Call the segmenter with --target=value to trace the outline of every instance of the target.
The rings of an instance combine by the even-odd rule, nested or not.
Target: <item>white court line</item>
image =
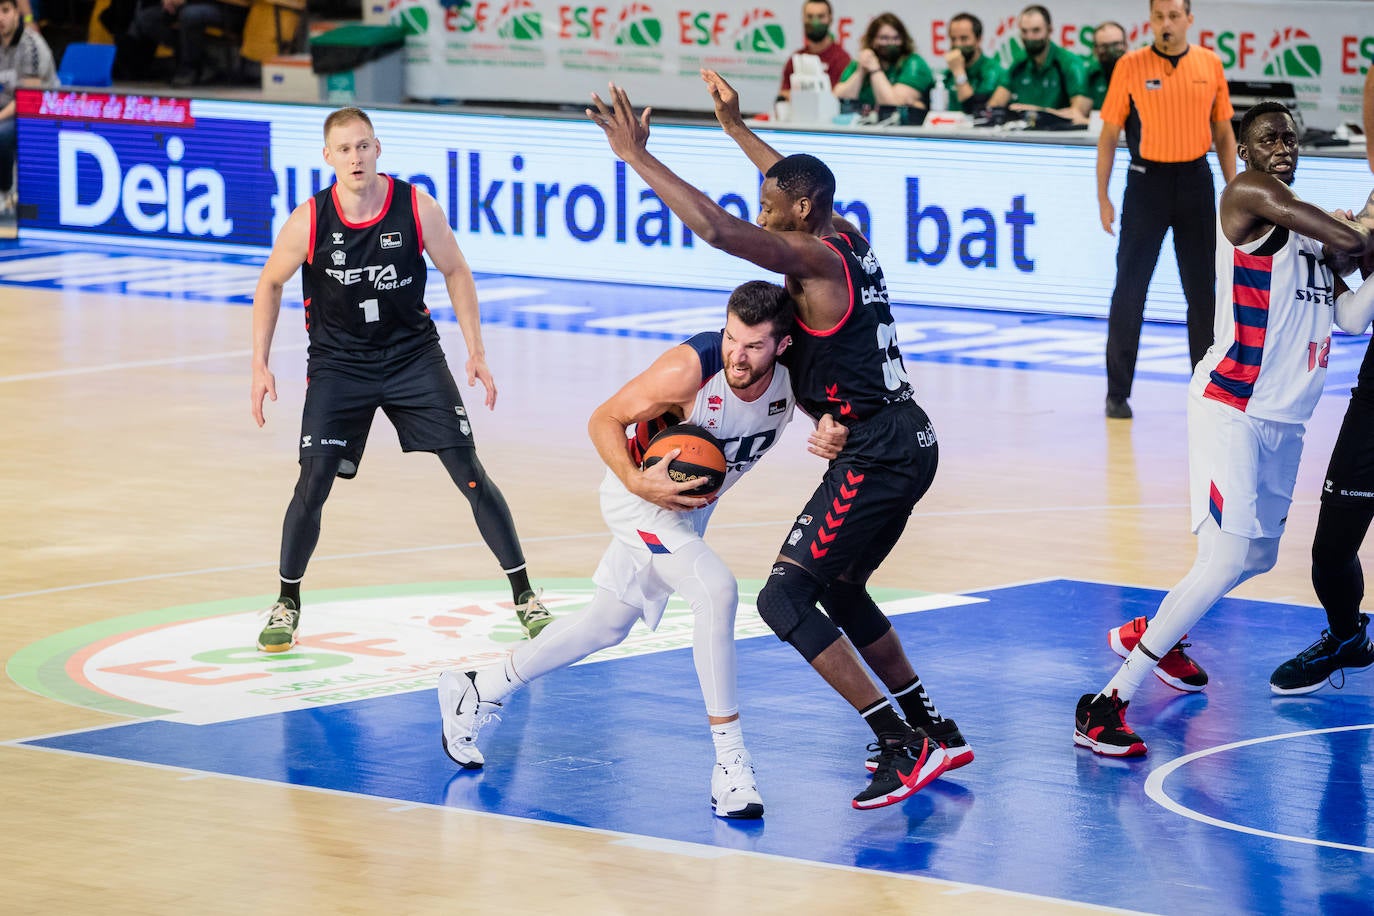
[[[39,738],[0,741],[0,746],[103,761],[170,773],[201,773],[232,782],[353,799],[371,799],[391,805],[387,811],[398,813],[427,809],[449,813],[453,816],[470,816],[603,837],[611,845],[632,845],[633,841],[646,839],[640,835],[607,829],[435,803],[416,802],[397,805],[398,799],[374,794],[288,783],[271,779],[192,769],[187,767],[110,756],[93,752],[48,747],[25,743]],[[986,893],[1002,898],[1050,903],[1088,911],[1119,913],[1138,913],[1144,911],[1134,911],[1042,895],[913,874],[860,867],[748,850],[730,849],[730,853],[766,861],[800,865],[870,877],[874,876]],[[123,727],[153,720],[143,719],[136,722],[74,730],[66,735]],[[706,851],[705,858],[721,847],[677,841],[679,847],[701,845]],[[456,770],[453,780],[464,780],[477,778]],[[669,849],[659,850],[668,855],[686,853],[685,848]],[[63,732],[43,737],[62,737]]]
[[[0,594],[0,601],[133,583],[276,567],[277,563],[272,561],[153,574],[69,585],[17,593]],[[921,518],[944,518],[993,515],[1013,515],[1056,512],[1083,512],[1130,511],[1186,508],[1186,504],[1148,504],[1142,505],[1064,507],[989,510],[958,510],[922,513]],[[411,547],[313,557],[311,563],[372,558],[487,546],[483,541]],[[770,527],[782,529],[792,524],[794,517],[790,515],[784,519],[755,522],[712,525],[712,531]],[[599,531],[576,534],[522,538],[523,542],[538,543],[608,537],[608,531]]]
[[[972,509],[919,513],[922,519],[1062,513],[1096,513],[1118,511],[1144,511],[1175,510],[1189,507],[1184,503],[1068,506],[1011,509]],[[83,583],[17,593],[0,594],[0,601],[118,585],[219,573],[276,567],[275,561],[189,570]],[[482,541],[403,548],[313,557],[311,563],[370,558],[486,546]],[[713,531],[766,527],[783,528],[792,525],[794,515],[781,519],[758,522],[712,525]],[[597,538],[604,539],[609,535],[604,529],[589,533],[536,537],[521,540],[531,543]],[[1317,501],[1294,500],[1293,505],[1318,505]],[[1036,581],[1049,581],[1050,577]]]
[[[34,596],[143,582],[229,572],[278,567],[278,563],[274,561],[229,566],[215,567],[139,576],[85,583],[4,595],[0,595],[0,601]],[[481,540],[472,542],[435,545],[325,556],[312,558],[312,563],[438,551],[453,549],[463,549],[487,546]],[[609,534],[603,530],[595,533],[522,538],[524,543],[547,542],[593,538],[606,538]]]
[[[242,358],[251,357],[252,349],[244,349],[188,356],[175,356],[156,359],[105,364],[7,376],[0,376],[0,384],[47,379],[158,366],[184,364],[232,358]],[[307,344],[289,344],[274,347],[274,352],[306,350]]]
[[[1292,738],[1349,731],[1374,729],[1374,723],[1302,731],[1243,740],[1203,750],[1176,759],[1150,772],[1145,785],[1147,795],[1167,810],[1180,815],[1212,826],[1260,837],[1340,850],[1374,854],[1374,848],[1328,841],[1314,838],[1279,833],[1230,822],[1202,814],[1175,801],[1167,795],[1163,787],[1164,780],[1176,770],[1196,760],[1242,747]]]

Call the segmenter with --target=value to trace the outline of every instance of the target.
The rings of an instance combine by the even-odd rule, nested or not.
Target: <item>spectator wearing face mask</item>
[[[1011,108],[1022,111],[1046,111],[1074,122],[1086,124],[1091,110],[1091,99],[1087,96],[1082,65],[1078,57],[1050,40],[1052,22],[1049,10],[1040,5],[1029,5],[1019,15],[1018,27],[1025,58],[1012,65],[1008,72],[1008,85],[1013,101]]]
[[[1127,41],[1125,29],[1118,23],[1113,21],[1105,21],[1096,28],[1093,35],[1093,55],[1088,61],[1087,68],[1085,72],[1087,93],[1092,101],[1092,110],[1101,110],[1116,63],[1127,51]]]
[[[834,87],[834,95],[841,100],[857,100],[861,105],[906,106],[925,109],[929,107],[929,95],[934,83],[934,76],[928,65],[915,51],[915,44],[903,22],[893,13],[881,13],[871,21],[862,40],[860,54],[845,70],[840,83]]]
[[[793,54],[807,54],[820,57],[828,72],[832,88],[840,83],[846,67],[851,63],[851,56],[835,38],[831,31],[833,22],[833,9],[829,0],[805,0],[802,11],[805,40],[803,47]],[[784,68],[778,98],[782,100],[790,100],[793,63],[790,55]]]
[[[969,13],[960,13],[951,18],[948,25],[948,38],[951,48],[944,57],[948,68],[943,75],[943,84],[949,93],[948,110],[973,114],[988,108],[1005,107],[1010,100],[1010,91],[1005,87],[1006,74],[997,59],[984,54],[981,48],[983,25],[978,17]]]

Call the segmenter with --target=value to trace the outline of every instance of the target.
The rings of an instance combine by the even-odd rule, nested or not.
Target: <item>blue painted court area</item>
[[[429,691],[205,726],[150,721],[27,742],[35,746],[539,820],[985,886],[1127,909],[1171,913],[1367,913],[1374,898],[1374,847],[1367,818],[1374,776],[1369,748],[1374,717],[1374,672],[1307,698],[1273,698],[1266,683],[1272,667],[1313,640],[1323,624],[1320,609],[1226,599],[1194,630],[1192,652],[1209,671],[1212,682],[1204,695],[1181,695],[1152,680],[1133,702],[1128,718],[1150,745],[1149,758],[1106,761],[1072,745],[1071,722],[1077,696],[1104,683],[1118,663],[1107,645],[1107,628],[1156,609],[1161,592],[1059,579],[979,593],[987,602],[897,616],[894,622],[941,711],[957,719],[977,759],[899,805],[860,813],[848,804],[864,783],[865,727],[790,648],[768,637],[740,642],[741,708],[768,813],[761,823],[728,823],[712,817],[707,800],[711,750],[689,650],[594,663],[554,673],[508,701],[506,719],[482,740],[488,765],[478,773],[458,770],[441,752],[437,703]]]
[[[164,250],[26,241],[0,245],[0,285],[168,299],[183,307],[207,303],[250,305],[264,256]],[[483,325],[679,340],[699,331],[719,327],[726,297],[722,292],[479,274],[477,278]],[[1102,377],[1106,323],[1098,318],[1064,317],[1008,311],[978,311],[899,301],[892,308],[899,329],[898,341],[905,360],[1044,370]],[[1141,340],[1136,378],[1186,381],[1189,371],[1186,331],[1181,325],[1147,321]],[[1352,387],[1368,338],[1337,335],[1334,340],[1326,390],[1339,393]],[[456,321],[441,292],[428,298],[437,322]],[[301,309],[299,280],[286,286],[283,306]],[[431,271],[429,290],[443,290],[441,277]]]

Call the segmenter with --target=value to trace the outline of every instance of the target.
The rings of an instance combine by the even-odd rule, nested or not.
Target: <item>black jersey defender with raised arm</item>
[[[813,417],[829,412],[842,422],[852,423],[870,418],[887,406],[911,401],[914,395],[902,361],[883,272],[867,240],[857,233],[842,232],[838,236],[821,239],[844,261],[850,293],[850,308],[835,328],[823,331],[810,330],[798,319],[792,346],[781,359],[790,369],[798,402]]]

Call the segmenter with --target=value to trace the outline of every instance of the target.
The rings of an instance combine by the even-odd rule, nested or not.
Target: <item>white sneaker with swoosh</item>
[[[484,757],[476,745],[477,734],[488,720],[498,717],[503,704],[484,701],[479,696],[475,681],[476,672],[445,671],[440,674],[437,690],[442,720],[442,742],[446,755],[464,769],[480,769],[484,764]]]

